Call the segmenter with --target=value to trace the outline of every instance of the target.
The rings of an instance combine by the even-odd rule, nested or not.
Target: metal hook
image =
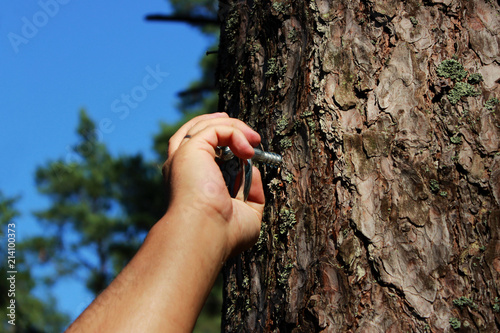
[[[225,146],[223,147],[218,147],[216,154],[216,160],[221,170],[227,187],[231,197],[235,198],[242,188],[243,190],[243,198],[245,202],[248,197],[252,181],[252,169],[253,161],[265,163],[272,166],[278,166],[282,161],[282,157],[278,154],[266,152],[259,149],[254,149],[255,155],[250,159],[244,160],[239,158],[231,151],[229,147]]]

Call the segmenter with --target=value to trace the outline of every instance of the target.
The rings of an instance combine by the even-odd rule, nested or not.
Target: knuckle
[[[171,157],[169,156],[172,156],[174,152],[175,139],[172,137],[171,137],[168,142],[167,155],[167,159]]]

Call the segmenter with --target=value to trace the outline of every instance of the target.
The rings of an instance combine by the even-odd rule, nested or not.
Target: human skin
[[[216,146],[229,146],[238,157],[246,159],[253,157],[253,147],[259,144],[260,136],[240,120],[229,118],[224,112],[197,117],[183,125],[169,141],[168,158],[163,168],[169,195],[169,203],[165,215],[153,226],[136,255],[115,279],[68,328],[67,332],[191,332],[203,305],[224,262],[230,257],[252,246],[258,238],[264,205],[264,195],[259,171],[255,168],[250,191],[247,201],[230,197],[219,168],[214,159]]]

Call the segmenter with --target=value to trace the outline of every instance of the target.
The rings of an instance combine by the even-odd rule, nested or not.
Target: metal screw
[[[267,152],[254,148],[254,156],[250,159],[254,162],[259,162],[267,164],[276,167],[280,165],[282,161],[281,155],[275,153]],[[225,146],[223,147],[219,147],[218,157],[224,161],[228,161],[234,157],[234,153],[230,149],[229,147]]]
[[[276,167],[280,165],[282,161],[282,159],[281,155],[274,153],[270,152],[266,152],[259,149],[254,149],[254,156],[252,157],[252,161],[259,162],[261,162],[272,166],[276,166]]]

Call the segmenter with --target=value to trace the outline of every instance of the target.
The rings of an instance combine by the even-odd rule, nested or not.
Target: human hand
[[[230,118],[224,112],[196,117],[185,124],[169,140],[168,158],[164,165],[163,170],[169,193],[169,212],[173,211],[189,220],[203,219],[203,223],[213,223],[212,233],[214,237],[220,237],[225,254],[225,259],[253,245],[259,236],[263,209],[265,200],[259,171],[254,166],[251,189],[246,202],[238,198],[231,198],[227,189],[221,172],[215,160],[215,151],[217,146],[229,146],[235,155],[243,159],[251,158],[254,153],[253,149],[260,141],[260,135],[239,120]]]

